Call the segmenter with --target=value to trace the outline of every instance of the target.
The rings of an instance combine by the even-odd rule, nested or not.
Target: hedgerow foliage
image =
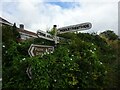
[[[94,88],[99,89],[108,88],[111,80],[110,80],[108,75],[111,71],[112,68],[110,66],[113,61],[114,63],[115,55],[111,47],[101,38],[97,35],[85,34],[77,33],[79,34],[69,33],[68,34],[62,35],[62,37],[70,39],[68,43],[65,42],[64,44],[61,43],[56,47],[54,52],[49,54],[47,53],[42,56],[29,57],[27,53],[27,51],[31,43],[29,42],[17,43],[13,41],[9,46],[4,45],[3,50],[3,89],[8,89],[13,88],[22,90],[27,88],[41,90],[48,88],[48,89],[65,88],[82,88],[80,89],[89,88]],[[31,77],[30,79],[26,71],[28,69],[27,68],[31,68]]]

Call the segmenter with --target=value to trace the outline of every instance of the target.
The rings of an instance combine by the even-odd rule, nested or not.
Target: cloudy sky
[[[12,23],[14,23],[14,21],[17,25],[22,24],[24,24],[26,29],[30,31],[36,32],[39,29],[45,31],[51,29],[55,23],[58,27],[58,28],[61,27],[78,24],[87,22],[91,22],[93,27],[89,30],[85,31],[86,32],[96,32],[98,33],[108,29],[111,30],[115,31],[115,33],[118,33],[118,1],[120,0],[48,0],[50,1],[46,0],[1,0],[0,3],[0,16],[6,19]]]

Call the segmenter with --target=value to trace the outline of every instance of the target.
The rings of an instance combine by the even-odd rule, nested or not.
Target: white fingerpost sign
[[[31,57],[44,54],[45,53],[52,53],[54,51],[54,47],[53,46],[41,45],[31,44],[30,49],[29,47],[28,53]]]
[[[78,31],[87,30],[91,28],[92,26],[92,24],[88,22],[86,23],[85,23],[73,25],[68,26],[60,28],[57,29],[57,33],[60,34],[69,32],[73,32]]]

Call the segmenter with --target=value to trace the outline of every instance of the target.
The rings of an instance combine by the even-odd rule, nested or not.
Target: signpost
[[[54,51],[54,47],[52,46],[43,45],[39,45],[31,44],[30,48],[29,48],[28,52],[31,57],[34,56],[41,55],[47,53],[48,53],[48,54],[53,52]]]
[[[78,24],[64,27],[60,28],[57,29],[56,27],[58,26],[56,25],[53,26],[54,34],[55,35],[52,35],[48,33],[44,32],[40,30],[37,32],[39,38],[42,38],[48,40],[56,42],[55,43],[55,48],[58,42],[59,43],[60,40],[65,38],[58,37],[57,34],[60,34],[70,32],[74,32],[78,31],[87,30],[91,28],[92,26],[92,24],[88,22],[86,23]],[[29,48],[28,52],[31,57],[34,56],[41,55],[46,53],[50,53],[54,51],[54,46],[40,45],[31,44],[30,48]]]
[[[50,34],[40,30],[37,31],[37,35],[40,39],[41,38],[51,41],[54,41],[53,38],[54,37]]]
[[[57,34],[60,34],[69,32],[73,32],[77,31],[86,30],[90,29],[92,26],[92,24],[88,22],[89,23],[85,23],[73,25],[60,28],[57,29]]]

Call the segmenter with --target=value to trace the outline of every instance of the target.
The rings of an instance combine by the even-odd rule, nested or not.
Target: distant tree
[[[118,39],[118,36],[113,32],[115,31],[108,30],[106,31],[105,31],[101,33],[100,32],[100,36],[102,36],[108,39],[109,40],[114,40]]]
[[[17,30],[16,23],[14,23],[13,27],[12,25],[12,30],[13,38],[17,43],[17,41],[20,37],[20,35],[18,31]]]
[[[10,26],[6,25],[2,26],[2,39],[3,43],[4,43],[9,46],[9,44],[12,40],[16,42],[17,42],[17,41],[20,37],[20,35],[18,31],[17,30],[17,29],[15,22],[13,26]]]
[[[4,43],[8,46],[10,42],[10,40],[13,40],[12,35],[13,37],[11,29],[13,27],[9,26],[2,26],[2,39],[3,45]]]

